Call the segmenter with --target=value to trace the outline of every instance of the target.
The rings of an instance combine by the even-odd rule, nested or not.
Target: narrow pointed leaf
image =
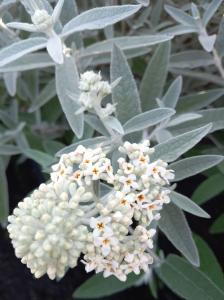
[[[202,21],[204,26],[208,26],[207,25],[211,19],[214,15],[217,10],[221,4],[222,4],[223,0],[212,0],[210,4],[208,6],[203,16]]]
[[[126,134],[142,130],[154,125],[155,125],[164,120],[172,116],[176,112],[172,109],[166,108],[158,108],[160,109],[156,109],[145,112],[138,115],[137,115],[124,124],[124,129]]]
[[[212,125],[210,124],[206,124],[208,125],[202,127],[183,134],[175,137],[171,138],[165,142],[160,144],[155,147],[155,151],[152,155],[151,159],[154,160],[161,159],[167,162],[171,162],[175,160],[183,154],[195,146],[201,139],[207,135],[210,130]]]
[[[219,264],[218,260],[212,250],[209,246],[200,236],[196,235],[194,235],[194,239],[197,246],[199,252],[200,262],[200,270],[210,278],[220,289],[224,290],[224,276],[221,265]]]
[[[47,50],[52,59],[58,64],[63,64],[64,59],[63,54],[63,47],[62,42],[60,38],[60,37],[55,34],[55,35],[49,38],[47,42]]]
[[[112,53],[111,72],[111,82],[114,82],[117,78],[121,77],[121,81],[119,83],[112,91],[112,99],[114,104],[116,104],[116,115],[119,121],[123,124],[136,115],[136,114],[141,113],[140,102],[139,96],[136,84],[129,66],[127,61],[124,55],[120,49],[115,45]]]
[[[89,30],[102,29],[108,26],[116,23],[130,16],[138,11],[141,7],[141,5],[123,5],[119,6],[110,6],[106,7],[94,8],[83,13],[74,18],[63,27],[62,36],[67,36],[73,33],[85,30]]]
[[[35,161],[43,167],[47,167],[51,165],[55,162],[55,158],[52,156],[43,152],[33,149],[25,149],[23,152],[27,157]]]
[[[9,22],[11,23],[7,23],[7,25],[8,27],[17,29],[26,31],[31,32],[35,32],[37,31],[37,27],[35,25],[27,23],[17,22]]]
[[[224,233],[224,214],[223,214],[219,216],[212,225],[210,229],[210,232],[213,234],[219,234]]]
[[[165,107],[175,108],[176,106],[181,93],[182,87],[182,85],[183,81],[181,76],[178,77],[178,78],[174,80],[174,81],[169,88],[164,96],[161,100]]]
[[[64,4],[64,0],[58,0],[58,1],[53,11],[52,15],[52,19],[54,23],[55,23],[59,20],[62,9]]]
[[[84,119],[83,114],[75,114],[80,107],[78,103],[79,95],[79,77],[77,69],[74,58],[70,57],[65,57],[64,64],[56,66],[56,88],[57,92],[62,108],[71,127],[74,132],[79,138],[83,135],[84,123]],[[76,95],[76,101],[72,99],[67,95],[68,91]]]
[[[215,197],[221,193],[224,192],[224,175],[219,173],[218,173],[209,177],[204,181],[200,184],[194,192],[192,196],[192,200],[196,203],[200,205]]]
[[[169,288],[179,296],[184,299],[189,300],[221,300],[224,298],[224,294],[222,290],[204,273],[197,268],[194,267],[182,258],[176,255],[169,255],[168,257],[157,272],[160,278]]]
[[[170,194],[171,201],[180,208],[187,212],[202,218],[210,218],[210,216],[201,208],[191,200],[187,197],[183,195],[173,191]]]
[[[3,48],[0,52],[0,67],[1,67],[29,53],[45,48],[46,46],[47,39],[45,38],[36,37],[34,38],[30,38],[26,40],[19,41],[7,47]]]
[[[178,112],[188,112],[192,111],[192,112],[203,108],[211,104],[218,99],[223,95],[224,95],[224,89],[211,89],[211,90],[199,92],[199,93],[188,95],[180,98],[177,107]]]
[[[109,276],[111,277],[105,279],[102,275],[95,275],[85,282],[78,288],[74,294],[74,298],[87,299],[105,297],[122,291],[129,288],[135,284],[139,279],[139,276],[134,274],[130,274],[126,282],[122,282],[117,279],[113,276]]]
[[[165,5],[165,9],[169,15],[173,18],[178,22],[184,25],[191,26],[195,25],[193,26],[197,27],[197,24],[194,18],[191,16],[187,14],[182,10],[168,5]]]
[[[192,237],[192,234],[184,214],[181,209],[180,209],[175,205],[171,203],[166,205],[162,211],[161,215],[161,219],[159,221],[159,227],[173,245],[195,266],[199,266],[200,263],[197,249],[194,241]]]
[[[170,168],[174,170],[175,172],[175,181],[179,181],[189,177],[193,176],[206,170],[217,165],[223,161],[223,156],[215,155],[203,155],[201,156],[197,156],[184,159],[174,163],[170,165]]]
[[[142,80],[140,88],[140,96],[141,98],[143,111],[147,111],[151,109],[156,107],[156,99],[161,97],[167,76],[168,68],[170,53],[170,42],[165,42],[160,45],[151,59],[147,67]]]

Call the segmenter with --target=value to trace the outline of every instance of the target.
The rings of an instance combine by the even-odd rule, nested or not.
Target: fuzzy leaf
[[[53,164],[55,161],[54,157],[43,152],[33,149],[27,149],[23,150],[23,152],[27,157],[35,161],[43,167],[47,167]]]
[[[201,208],[191,200],[187,197],[183,195],[176,192],[172,191],[170,195],[171,201],[180,208],[187,212],[202,218],[210,218],[210,216]]]
[[[224,175],[218,173],[211,176],[201,183],[194,192],[192,196],[192,200],[196,203],[200,205],[215,197],[224,191]]]
[[[214,60],[211,54],[201,50],[188,50],[186,51],[180,52],[172,54],[170,60],[170,65],[168,65],[172,68],[185,68],[192,69],[203,66],[208,66],[214,64]]]
[[[156,109],[145,112],[138,115],[137,115],[124,124],[124,129],[126,134],[142,130],[154,125],[155,125],[164,120],[172,116],[176,112],[172,109],[166,108],[158,108],[160,109]]]
[[[224,294],[222,290],[205,274],[198,269],[194,267],[187,262],[182,258],[176,255],[169,255],[168,257],[162,265],[160,269],[158,269],[157,273],[162,281],[174,292],[182,298],[189,300],[221,300],[224,298]]]
[[[114,82],[117,78],[121,77],[122,78],[118,85],[113,89],[112,94],[112,99],[114,104],[116,104],[116,115],[119,121],[123,124],[133,117],[137,114],[141,113],[140,102],[139,96],[136,84],[129,66],[127,61],[124,55],[120,49],[116,46],[114,46],[112,54],[111,69],[111,82]]]
[[[55,80],[53,78],[43,89],[33,102],[30,108],[29,107],[29,112],[31,113],[35,111],[45,105],[49,101],[57,95],[56,90],[55,84]]]
[[[160,45],[157,49],[150,61],[147,67],[142,80],[140,88],[140,96],[141,98],[143,111],[147,111],[151,109],[156,107],[156,99],[161,97],[167,76],[168,68],[170,53],[170,42],[165,42]]]
[[[161,213],[161,218],[159,221],[159,227],[173,245],[195,266],[199,266],[200,263],[198,253],[196,246],[192,237],[191,231],[188,224],[184,214],[179,208],[174,205],[175,204],[170,203],[164,207]]]
[[[0,148],[0,155],[8,156],[20,154],[21,153],[20,149],[16,146],[12,145],[1,145]]]
[[[74,18],[65,25],[62,32],[62,36],[64,37],[76,32],[87,30],[91,30],[102,29],[108,26],[116,23],[130,16],[138,11],[141,7],[141,5],[122,5],[118,6],[111,6],[96,8],[87,11],[82,13]]]
[[[207,125],[202,127],[183,134],[175,137],[171,138],[165,142],[160,144],[155,147],[155,152],[152,154],[151,159],[154,160],[161,159],[166,161],[167,162],[171,162],[175,160],[183,154],[195,146],[201,139],[207,135],[211,128],[211,124],[207,124]]]
[[[14,61],[23,56],[29,53],[42,49],[46,47],[47,40],[46,38],[34,37],[36,38],[31,38],[24,40],[19,41],[14,43],[7,47],[3,48],[0,52],[0,67],[1,67],[9,63]]]
[[[212,0],[210,4],[208,6],[203,16],[202,21],[204,27],[206,27],[209,22],[214,15],[217,10],[221,4],[222,4],[223,0]]]
[[[175,108],[176,106],[181,93],[182,89],[183,80],[181,76],[180,76],[176,79],[175,79],[169,88],[164,96],[161,100],[165,107]]]
[[[182,10],[168,5],[165,5],[165,9],[170,16],[178,22],[184,25],[191,26],[195,26],[193,27],[197,28],[197,24],[194,18],[191,16],[187,14]]]
[[[221,162],[223,161],[223,156],[215,155],[200,155],[202,156],[197,156],[184,159],[174,163],[170,165],[170,168],[174,170],[175,172],[175,181],[179,181],[189,177],[193,176],[206,170],[217,165]]]
[[[194,235],[194,239],[197,246],[199,252],[200,262],[200,270],[210,278],[219,288],[223,290],[224,288],[224,275],[221,267],[215,255],[212,250],[209,246],[200,236]]]
[[[151,46],[160,43],[164,42],[173,38],[172,37],[171,35],[146,35],[144,36],[138,36],[122,37],[118,37],[104,41],[95,43],[94,44],[87,47],[82,51],[81,55],[89,57],[94,56],[102,55],[104,53],[111,53],[113,48],[114,43],[115,44],[123,51],[134,49],[143,48]]]
[[[211,104],[218,99],[223,95],[224,95],[224,89],[211,89],[211,90],[199,92],[199,93],[188,95],[180,98],[177,107],[178,112],[185,112],[183,113],[189,112],[193,112],[197,110],[201,109]]]
[[[210,229],[210,232],[213,234],[220,234],[224,232],[224,214],[223,214],[219,216],[212,225]]]
[[[126,282],[122,282],[117,279],[113,276],[111,276],[108,278],[103,278],[102,275],[95,275],[85,282],[78,288],[74,294],[75,299],[76,298],[82,298],[86,299],[93,298],[97,298],[109,296],[118,292],[120,292],[133,286],[135,282],[139,279],[139,276],[138,276],[134,274],[130,274]]]
[[[204,126],[209,123],[212,123],[213,125],[210,131],[210,133],[224,128],[224,108],[215,108],[213,109],[209,109],[197,111],[197,113],[201,115],[203,117],[193,120],[184,122],[184,123],[178,125],[171,128],[170,129],[171,133],[175,135],[179,134]]]
[[[57,92],[62,108],[71,127],[74,132],[78,138],[81,138],[83,134],[84,124],[84,118],[82,113],[75,115],[76,111],[81,107],[78,102],[79,94],[79,77],[75,61],[73,57],[65,57],[64,64],[56,66],[56,88]],[[68,96],[68,92],[69,92],[75,95],[77,100],[72,99]]]

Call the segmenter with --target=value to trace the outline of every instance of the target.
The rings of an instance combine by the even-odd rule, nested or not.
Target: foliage
[[[171,254],[166,257],[157,246],[153,264],[148,273],[137,276],[132,274],[124,284],[112,277],[106,279],[99,275],[95,275],[81,286],[74,295],[79,298],[93,298],[104,297],[143,282],[153,284],[155,277],[166,285],[175,293],[185,299],[224,299],[223,275],[218,261],[209,246],[199,237],[194,238],[184,212],[203,218],[214,218],[199,206],[223,192],[224,166],[223,160],[224,146],[224,137],[222,131],[224,127],[224,69],[223,65],[224,47],[224,18],[222,14],[223,0],[183,1],[153,0],[124,1],[38,0],[3,0],[0,5],[0,70],[1,74],[0,125],[0,221],[4,228],[9,214],[9,198],[6,173],[9,162],[14,155],[18,164],[28,158],[40,163],[48,181],[50,171],[49,167],[65,154],[75,150],[80,145],[94,149],[100,146],[109,155],[114,169],[118,168],[118,149],[126,140],[136,144],[143,140],[149,140],[155,151],[151,156],[152,162],[161,159],[170,164],[170,168],[175,171],[175,178],[169,188],[171,203],[163,208],[160,219],[155,224],[180,253],[183,257]],[[83,92],[80,85],[80,78],[89,70],[99,72],[109,83],[111,90],[100,98],[100,104],[93,103],[87,104],[80,100]],[[204,180],[195,190],[191,198],[180,193],[181,180],[191,181],[196,174],[203,174]],[[221,211],[211,228],[211,234],[224,233],[224,216]],[[111,186],[107,185],[104,190],[109,194]]]

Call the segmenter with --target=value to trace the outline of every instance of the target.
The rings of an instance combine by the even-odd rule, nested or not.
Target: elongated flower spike
[[[170,201],[169,196],[170,190],[166,188],[170,180],[174,178],[173,170],[167,169],[167,164],[161,160],[150,162],[150,156],[155,150],[149,147],[148,140],[140,144],[133,144],[126,142],[119,149],[122,157],[118,159],[119,169],[114,173],[110,160],[102,148],[90,149],[80,146],[73,152],[62,155],[59,162],[52,167],[51,180],[49,184],[43,184],[29,197],[20,202],[9,220],[8,230],[17,256],[30,268],[35,277],[39,278],[46,273],[51,279],[63,277],[67,268],[76,266],[78,258],[83,254],[83,261],[87,272],[95,270],[96,273],[103,272],[104,278],[114,274],[120,281],[125,281],[129,273],[139,274],[141,270],[147,272],[153,261],[152,249],[153,245],[153,237],[156,233],[154,224],[160,217],[159,211]],[[94,187],[95,182],[99,184],[103,183],[111,187],[110,192],[101,198],[96,193]]]
[[[59,19],[62,9],[65,0],[59,0],[53,11],[51,16],[40,1],[35,2],[34,0],[30,0],[28,1],[22,1],[22,2],[27,10],[31,15],[32,24],[19,22],[13,22],[7,23],[7,26],[13,28],[27,31],[32,32],[40,32],[45,33],[48,38],[46,47],[49,54],[54,61],[59,64],[62,64],[64,60],[63,49],[63,44],[61,38],[57,34],[54,29],[54,25],[56,24]]]

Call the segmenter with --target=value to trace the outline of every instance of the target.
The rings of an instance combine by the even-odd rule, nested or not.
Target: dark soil
[[[76,268],[68,271],[65,277],[59,282],[49,280],[47,276],[38,280],[34,279],[27,268],[16,258],[7,233],[6,229],[0,229],[0,300],[72,300],[72,295],[76,288],[84,282],[89,277],[85,272],[82,263]],[[23,164],[17,165],[16,160],[12,160],[10,164],[7,172],[9,184],[10,198],[10,211],[31,191],[44,181],[40,168],[32,160],[26,160]],[[208,235],[209,228],[212,222],[224,209],[224,203],[220,196],[203,206],[212,217],[212,220],[206,220],[191,216],[187,216],[193,231],[201,235],[209,244],[217,256],[222,266],[224,266],[224,244],[220,243],[220,239],[224,239],[222,235]],[[132,288],[120,293],[104,299],[119,300],[133,300],[137,299],[146,300],[154,299],[151,295],[148,286],[143,286],[136,288]],[[197,185],[203,180],[203,176],[195,176],[189,183],[189,180],[181,183],[177,189],[184,194],[190,196]],[[167,253],[178,253],[162,234],[159,239],[160,247]],[[163,286],[158,297],[159,300],[175,300],[180,298],[176,296],[169,290]]]

